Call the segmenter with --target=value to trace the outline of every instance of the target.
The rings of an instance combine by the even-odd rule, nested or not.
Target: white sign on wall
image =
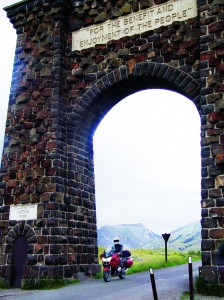
[[[11,205],[10,207],[9,220],[18,220],[16,221],[25,220],[33,220],[37,219],[37,204],[29,204],[25,205]]]
[[[109,20],[101,24],[97,25],[92,25],[86,28],[82,28],[79,30],[72,33],[72,50],[80,50],[88,48],[93,47],[97,44],[105,44],[111,40],[117,40],[125,36],[130,36],[141,33],[158,28],[162,26],[166,26],[171,24],[175,21],[183,21],[193,17],[197,16],[197,4],[196,0],[173,0],[164,4],[153,6],[147,9],[142,10],[139,12],[129,14],[129,15],[120,17],[114,20]]]

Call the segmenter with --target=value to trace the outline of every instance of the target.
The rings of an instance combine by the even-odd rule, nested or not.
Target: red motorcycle
[[[126,273],[127,269],[131,267],[133,264],[133,259],[130,257],[131,255],[130,251],[126,250],[122,251],[122,257],[119,253],[115,253],[111,250],[107,252],[105,250],[100,256],[103,266],[103,278],[105,282],[109,282],[110,281],[112,276],[117,276],[121,279],[123,279],[126,277]]]

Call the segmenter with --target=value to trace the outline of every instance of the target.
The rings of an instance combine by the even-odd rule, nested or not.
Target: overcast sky
[[[141,223],[151,230],[160,234],[200,220],[200,120],[198,112],[190,100],[174,92],[157,90],[150,90],[137,93],[123,100],[112,109],[101,122],[94,136],[94,149],[96,186],[97,226]],[[0,85],[1,99],[0,122],[0,152],[3,143],[6,115],[15,47],[15,32],[1,8],[19,1],[0,0],[0,44],[1,48],[0,65]]]
[[[0,59],[0,93],[1,97],[0,120],[0,151],[2,154],[2,147],[4,136],[6,116],[7,109],[8,105],[8,101],[11,82],[12,70],[13,63],[15,50],[16,36],[15,31],[7,18],[5,13],[2,8],[18,1],[0,0],[0,50],[0,54],[1,52]]]
[[[96,184],[96,198],[98,221],[99,227],[104,224],[141,223],[150,229],[158,233],[167,232],[200,219],[200,121],[198,112],[191,101],[173,92],[157,90],[148,90],[133,95],[123,100],[108,113],[99,126],[94,137],[94,145]]]

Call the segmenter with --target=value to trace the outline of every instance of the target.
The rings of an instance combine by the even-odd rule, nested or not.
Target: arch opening
[[[21,286],[23,275],[23,268],[26,262],[28,247],[28,242],[26,237],[22,236],[18,236],[15,241],[14,244],[13,260],[12,271],[11,286],[16,288],[20,288]]]
[[[151,89],[138,92],[122,100],[110,110],[101,122],[94,135],[94,153],[96,192],[96,204],[98,228],[105,225],[135,224],[141,223],[147,228],[158,234],[176,229],[194,222],[200,222],[200,175],[200,118],[197,110],[191,101],[178,93],[167,90]],[[198,248],[201,240],[199,233],[198,238]]]

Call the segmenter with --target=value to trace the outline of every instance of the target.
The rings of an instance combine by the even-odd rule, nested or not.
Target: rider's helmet
[[[119,243],[119,238],[117,237],[114,238],[114,243],[117,244]]]

